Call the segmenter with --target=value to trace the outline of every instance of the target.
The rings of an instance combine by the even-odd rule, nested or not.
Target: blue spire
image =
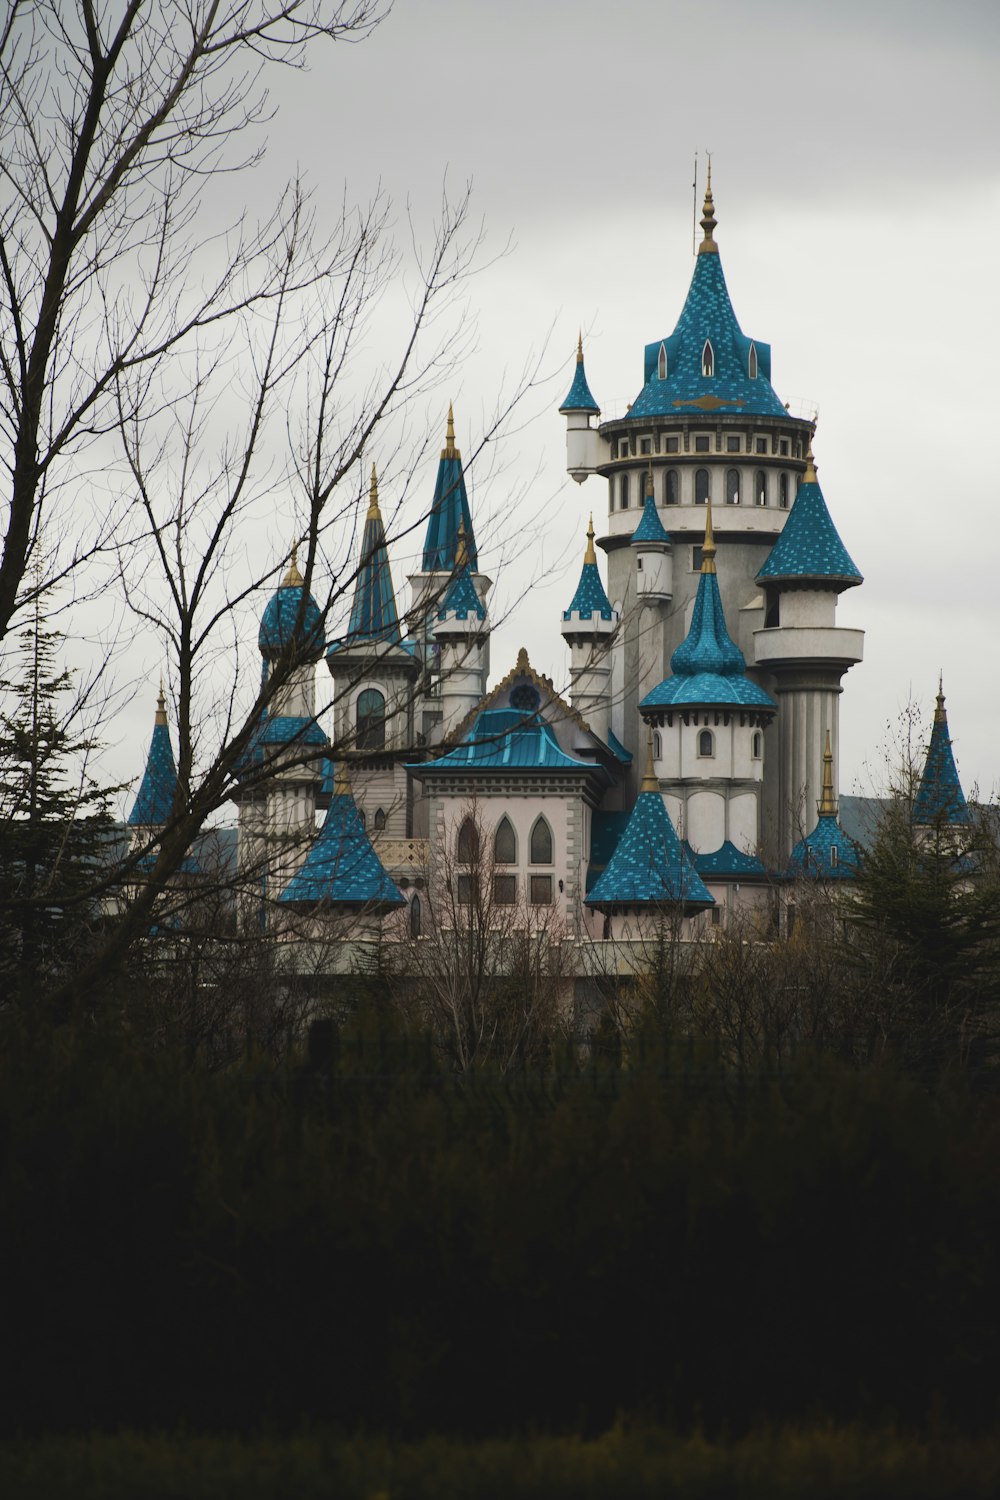
[[[863,578],[844,546],[831,518],[819,485],[810,447],[805,475],[782,532],[757,576],[758,580],[774,583],[785,580],[809,580],[838,590],[861,584]]]
[[[661,907],[665,905],[681,906],[688,912],[709,907],[716,904],[678,838],[665,806],[653,769],[651,750],[638,797],[612,856],[584,902],[595,907],[628,906]]]
[[[370,501],[362,540],[361,557],[347,635],[348,641],[385,641],[398,645],[402,640],[392,582],[383,522],[379,506],[376,468],[373,462],[371,474]]]
[[[812,832],[797,843],[791,852],[786,873],[789,879],[847,880],[857,876],[857,852],[852,842],[845,834],[839,823],[837,806],[833,785],[833,756],[828,729],[823,760],[822,792],[818,807],[818,821]]]
[[[737,705],[775,712],[775,705],[768,695],[747,677],[745,659],[742,652],[729,636],[717,580],[711,510],[708,506],[701,576],[688,635],[674,652],[671,661],[672,676],[660,683],[640,704],[640,708],[667,707],[684,704]]]
[[[584,619],[598,614],[602,620],[611,621],[615,615],[599,573],[594,545],[593,519],[591,515],[587,534],[588,540],[583,567],[576,591],[567,610],[563,614],[564,621],[570,621],[574,612]]]
[[[478,557],[460,454],[455,444],[453,410],[449,404],[446,444],[442,450],[423,552],[422,568],[423,572],[451,572],[455,560],[460,526],[464,523],[468,561],[473,572],[478,571]]]
[[[653,545],[670,548],[671,544],[669,535],[663,526],[657,509],[654,496],[650,491],[645,496],[642,516],[631,538],[632,545]]]
[[[921,779],[913,804],[912,821],[918,825],[928,825],[940,822],[955,824],[970,822],[971,818],[953,756],[942,687],[940,683],[930,742]]]
[[[631,418],[725,411],[745,416],[753,414],[783,417],[789,416],[770,383],[770,345],[754,341],[743,334],[733,309],[713,233],[716,224],[710,180],[701,221],[705,236],[699,248],[688,294],[673,335],[645,346],[644,387],[629,411]]]
[[[352,795],[345,769],[341,766],[336,777],[333,794],[323,827],[304,861],[279,898],[282,903],[306,906],[330,905],[386,910],[406,905],[405,899],[385,871],[368,837]]]
[[[161,684],[154,723],[154,727],[143,777],[133,806],[127,821],[129,826],[161,827],[168,822],[172,812],[178,781],[176,766],[167,719],[163,689]]]
[[[600,409],[590,390],[585,374],[581,334],[578,338],[578,345],[574,378],[568,394],[559,409],[560,414],[575,412],[599,413]]]
[[[293,551],[290,566],[281,584],[268,603],[261,619],[258,641],[260,652],[266,658],[278,658],[292,643],[297,627],[299,642],[308,652],[308,660],[318,661],[323,653],[325,646],[321,611],[310,593],[303,604],[304,582],[297,565],[297,546]]]

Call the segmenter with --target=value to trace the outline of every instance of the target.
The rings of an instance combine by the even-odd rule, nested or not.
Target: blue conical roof
[[[805,477],[780,535],[758,575],[758,580],[775,583],[786,580],[809,580],[841,590],[861,583],[863,578],[843,544],[830,515],[816,476],[810,455]]]
[[[322,614],[312,595],[305,593],[304,583],[293,551],[293,558],[285,578],[266,606],[260,624],[258,642],[261,654],[266,658],[277,658],[296,640],[311,660],[319,660],[325,648]]]
[[[939,689],[930,742],[919,786],[914,800],[912,816],[914,824],[928,825],[940,822],[959,824],[970,821],[970,814],[955,764],[945,708],[943,692]]]
[[[588,527],[585,557],[578,585],[568,608],[563,614],[564,621],[569,621],[574,612],[583,618],[597,616],[609,622],[614,618],[614,610],[609,600],[598,570],[594,540],[593,519],[591,515]]]
[[[370,502],[362,540],[361,555],[347,637],[350,642],[383,641],[398,645],[402,638],[394,594],[382,516],[379,508],[376,470],[372,466]]]
[[[648,770],[642,788],[613,854],[586,899],[586,904],[594,907],[680,905],[688,909],[702,909],[714,905],[714,901],[677,836],[654,777]]]
[[[486,617],[486,610],[478,594],[467,563],[463,563],[450,580],[442,598],[437,617],[439,621],[452,613],[460,620],[467,620],[470,616],[484,621]]]
[[[129,826],[139,827],[163,826],[170,820],[178,784],[176,765],[167,721],[164,696],[161,688],[146,765],[137,795],[127,821]]]
[[[345,776],[337,779],[323,827],[304,862],[280,896],[280,902],[312,907],[322,904],[375,908],[397,908],[406,904],[405,899],[385,871],[368,837]]]
[[[701,573],[690,628],[684,641],[676,648],[671,659],[672,676],[664,680],[643,699],[640,709],[699,704],[753,707],[773,712],[776,706],[768,695],[747,677],[744,654],[729,636],[715,569],[715,548],[709,506]]]
[[[788,861],[787,876],[793,879],[844,880],[857,877],[857,855],[855,847],[841,827],[836,812],[820,813],[815,829],[795,845]]]
[[[670,548],[671,544],[669,535],[662,525],[653,494],[647,493],[645,497],[642,515],[639,523],[632,535],[631,540],[632,545],[657,545]]]
[[[464,526],[466,553],[472,571],[478,571],[478,557],[460,453],[455,445],[453,412],[449,406],[446,444],[442,450],[424,545],[422,568],[423,572],[451,572],[457,553],[460,527]]]
[[[578,342],[577,357],[573,381],[566,397],[559,409],[560,414],[580,411],[598,413],[600,409],[590,390],[585,374],[581,335]]]

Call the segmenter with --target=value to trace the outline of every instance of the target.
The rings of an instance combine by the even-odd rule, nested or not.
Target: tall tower
[[[607,744],[611,721],[611,675],[610,646],[619,622],[619,616],[610,603],[598,570],[594,541],[593,517],[588,524],[585,557],[578,586],[567,610],[562,614],[561,631],[570,649],[571,705],[580,713],[598,738]]]
[[[489,633],[486,608],[475,586],[469,563],[463,520],[460,525],[453,575],[445,590],[432,626],[434,640],[439,649],[441,720],[441,734],[448,736],[484,697],[486,680],[485,663]]]

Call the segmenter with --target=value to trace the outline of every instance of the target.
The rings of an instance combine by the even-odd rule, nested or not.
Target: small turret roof
[[[922,774],[913,805],[912,820],[916,825],[929,825],[940,822],[956,824],[969,822],[971,817],[957,771],[950,738],[942,684],[939,688],[930,741]]]
[[[460,620],[467,620],[470,616],[484,621],[486,617],[486,610],[477,592],[468,564],[464,564],[451,578],[443,595],[437,615],[437,621],[444,621],[448,615],[454,615]]]
[[[830,515],[819,484],[810,449],[805,476],[779,538],[757,576],[759,580],[775,583],[786,580],[812,581],[839,591],[861,583],[863,578],[843,544]]]
[[[842,829],[836,814],[821,813],[813,831],[795,845],[788,862],[786,875],[791,879],[847,880],[856,878],[858,859],[856,847]]]
[[[291,905],[308,906],[326,905],[387,910],[406,905],[405,899],[387,874],[367,835],[344,771],[341,767],[322,829],[302,865],[281,894],[280,901]]]
[[[516,708],[486,709],[479,713],[462,742],[441,756],[411,768],[421,774],[470,769],[506,771],[515,770],[575,771],[595,773],[594,763],[568,753],[560,747],[551,727],[535,713],[522,711]]]
[[[685,911],[701,910],[715,904],[674,829],[653,771],[650,751],[640,793],[610,859],[585,900],[585,904],[595,907],[630,906],[650,907],[681,906]]]
[[[580,411],[598,413],[600,409],[590,390],[585,373],[581,334],[578,338],[578,345],[574,378],[567,396],[559,409],[560,414]]]
[[[384,525],[379,505],[376,466],[372,464],[369,506],[362,539],[361,556],[347,636],[349,642],[380,641],[399,645],[402,639],[393,587],[385,537]]]
[[[142,780],[127,822],[132,827],[161,827],[167,823],[171,815],[178,784],[176,765],[168,725],[163,687],[161,682],[154,722],[154,727]]]
[[[468,562],[473,572],[478,571],[478,557],[460,452],[456,447],[453,411],[449,404],[445,446],[441,451],[436,483],[429,516],[421,568],[425,572],[450,572],[455,560],[460,526],[464,525]]]
[[[668,548],[672,546],[669,535],[663,526],[652,494],[647,493],[644,502],[642,516],[631,538],[632,545],[654,545]]]
[[[290,565],[282,582],[267,604],[260,622],[258,642],[262,656],[272,659],[278,657],[296,641],[307,654],[307,659],[316,661],[322,656],[325,644],[321,611],[312,596],[305,593],[304,581],[297,565],[297,547],[293,547]]]
[[[766,877],[767,870],[758,856],[739,849],[727,839],[717,850],[706,853],[696,853],[686,841],[684,846],[702,879],[723,878],[749,879]]]
[[[568,608],[563,614],[564,621],[569,621],[574,612],[584,618],[595,614],[608,621],[613,620],[614,612],[599,573],[594,545],[593,519],[591,515],[587,533],[588,538],[584,561],[577,588]]]

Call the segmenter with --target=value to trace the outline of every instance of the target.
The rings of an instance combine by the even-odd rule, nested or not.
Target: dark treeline
[[[883,1062],[859,1066],[807,1051],[737,1066],[709,1044],[671,1042],[652,1022],[582,1059],[569,1047],[532,1072],[443,1071],[428,1041],[403,1035],[385,1018],[346,1028],[314,1027],[309,1053],[213,1072],[104,1028],[27,1029],[10,1019],[0,1054],[0,1201],[4,1207],[0,1421],[6,1433],[122,1427],[246,1431],[311,1423],[408,1435],[439,1431],[471,1437],[531,1429],[601,1432],[619,1416],[732,1434],[756,1424],[826,1420],[979,1429],[996,1418],[1000,1304],[1000,1102],[981,1080],[928,1082]]]

